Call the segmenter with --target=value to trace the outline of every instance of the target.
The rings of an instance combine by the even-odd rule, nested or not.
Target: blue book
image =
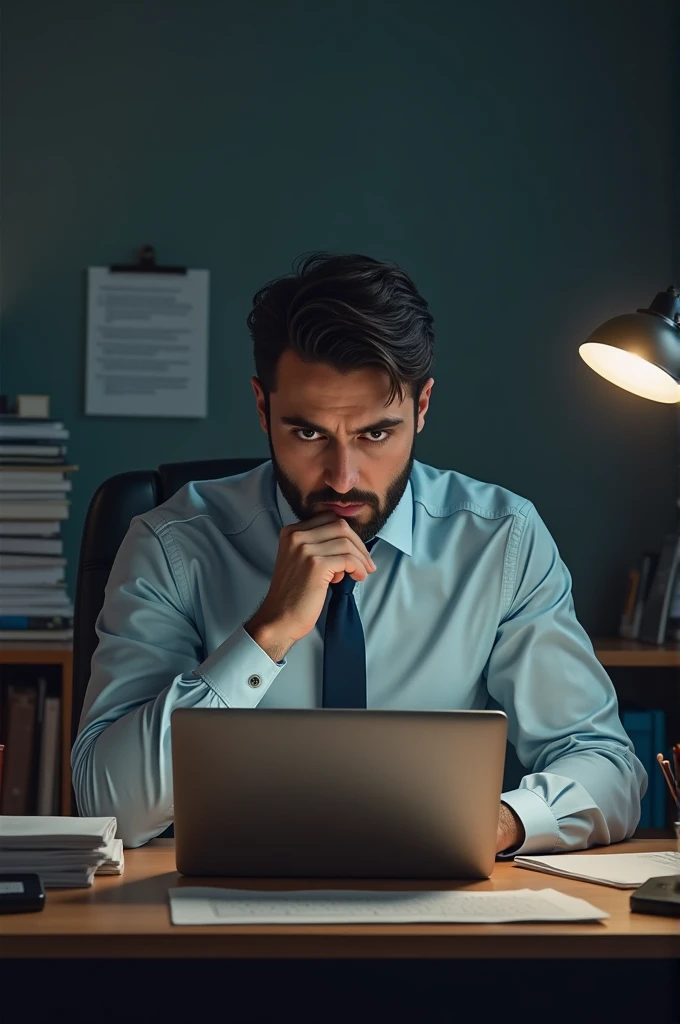
[[[0,630],[25,630],[48,629],[60,629],[69,628],[73,625],[73,620],[71,616],[52,615],[42,616],[38,614],[29,616],[21,615],[6,615],[0,614]]]
[[[638,828],[652,828],[652,811],[655,776],[653,769],[653,764],[656,752],[653,748],[653,726],[652,713],[648,711],[625,711],[622,716],[622,722],[625,730],[634,745],[635,754],[640,760],[648,775],[648,788],[641,802],[641,812]]]
[[[665,810],[666,810],[666,785],[656,760],[656,753],[665,751],[665,713],[660,710],[652,710],[650,713],[652,717],[652,749],[653,775],[650,779],[652,828],[657,828],[661,829],[667,826]]]

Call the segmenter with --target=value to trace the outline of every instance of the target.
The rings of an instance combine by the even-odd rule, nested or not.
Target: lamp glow
[[[610,382],[641,397],[668,404],[680,403],[680,386],[667,371],[636,354],[610,345],[592,342],[587,342],[580,346],[579,353],[588,366]]]

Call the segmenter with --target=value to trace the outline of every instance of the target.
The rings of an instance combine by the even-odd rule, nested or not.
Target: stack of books
[[[0,640],[68,640],[72,639],[73,607],[65,586],[66,561],[64,557],[61,523],[69,517],[71,482],[67,475],[79,467],[67,464],[66,448],[69,432],[61,421],[53,419],[34,419],[3,413],[0,417]]]
[[[0,817],[0,871],[39,873],[44,887],[83,887],[92,885],[94,874],[122,874],[124,863],[122,841],[115,838],[117,823],[116,817],[53,817],[41,818],[17,816]]]

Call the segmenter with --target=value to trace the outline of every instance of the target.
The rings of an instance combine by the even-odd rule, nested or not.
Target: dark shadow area
[[[332,961],[224,960],[84,960],[18,961],[0,961],[1,1018],[5,1023],[62,1020],[75,1024],[151,1021],[221,1020],[231,1022],[314,1022],[318,1024],[355,1024],[359,1022],[476,1022],[549,1020],[553,1024],[612,1021],[652,1021],[656,1024],[676,1024],[680,1019],[680,965],[679,961],[585,960]]]

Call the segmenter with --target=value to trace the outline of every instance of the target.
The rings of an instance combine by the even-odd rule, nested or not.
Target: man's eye
[[[392,432],[385,430],[376,430],[369,433],[371,434],[365,436],[370,438],[369,444],[379,445],[388,440]],[[300,434],[309,434],[313,435],[319,433],[311,428],[298,428],[292,432],[296,438],[304,443],[318,440],[314,437],[301,437]],[[374,435],[385,435],[376,439]]]

